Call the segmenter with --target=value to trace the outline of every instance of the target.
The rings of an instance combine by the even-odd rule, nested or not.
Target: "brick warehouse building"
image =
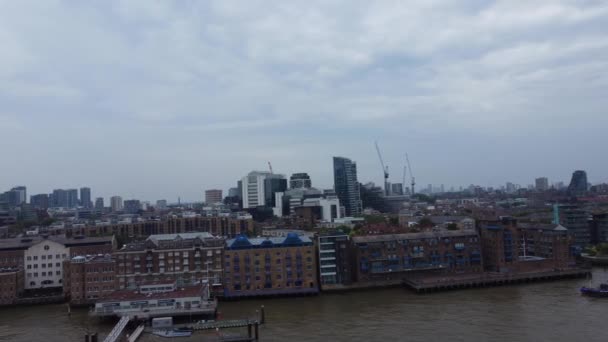
[[[104,255],[84,256],[77,256],[64,262],[64,295],[69,301],[71,305],[83,305],[94,304],[97,299],[105,297],[117,289],[116,268],[116,264],[109,253]]]
[[[100,222],[93,224],[70,227],[57,227],[49,230],[49,234],[55,235],[80,236],[103,236],[114,235],[118,238],[123,239],[129,239],[144,238],[150,235],[167,234],[177,234],[191,232],[207,232],[215,236],[233,237],[243,234],[253,233],[254,229],[254,222],[250,215],[233,215],[223,215],[213,216],[195,215],[189,216],[171,215],[158,219],[149,219],[130,222],[119,222],[115,223],[105,222]]]
[[[381,235],[359,236],[352,237],[355,273],[357,281],[393,280],[403,278],[407,275],[422,272],[462,273],[477,273],[483,271],[480,240],[476,232],[472,231],[446,231]]]
[[[505,218],[501,220],[479,222],[482,241],[485,271],[498,272],[523,272],[545,270],[561,270],[575,266],[575,260],[571,247],[574,243],[574,239],[569,234],[568,229],[560,225],[550,224],[518,224],[515,219]]]
[[[313,242],[310,238],[292,233],[288,233],[286,237],[262,238],[255,238],[249,239],[243,236],[226,241],[224,264],[224,296],[228,298],[276,295],[317,294],[319,290],[317,275],[316,250]]]
[[[170,281],[176,282],[180,285],[191,283],[197,280],[208,279],[216,288],[221,287],[222,271],[222,254],[224,246],[224,239],[217,237],[205,232],[190,233],[151,235],[145,241],[129,243],[115,253],[114,257],[118,263],[116,275],[120,289],[129,288],[135,288],[144,283],[150,283]]]
[[[24,287],[24,274],[23,270],[19,267],[15,267],[13,268],[4,268],[0,269],[0,305],[10,305],[15,304],[16,301],[23,292],[25,288]]]

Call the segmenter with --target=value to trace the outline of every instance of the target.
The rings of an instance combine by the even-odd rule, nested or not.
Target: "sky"
[[[21,1],[0,0],[0,190],[26,184],[29,194],[50,192],[55,188],[91,187],[93,197],[119,195],[127,198],[201,201],[207,188],[227,189],[252,170],[267,170],[270,160],[275,173],[309,172],[314,186],[330,189],[333,185],[332,156],[345,156],[357,161],[359,181],[382,183],[382,171],[374,145],[377,140],[393,182],[402,182],[406,151],[419,188],[431,184],[497,186],[509,181],[526,186],[541,176],[568,183],[575,169],[585,169],[591,182],[608,182],[607,134],[608,120],[608,3],[604,1],[462,1],[454,0],[366,1],[263,1],[67,0]]]

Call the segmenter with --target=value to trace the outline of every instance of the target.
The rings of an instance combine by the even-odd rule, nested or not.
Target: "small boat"
[[[170,338],[175,337],[188,337],[192,335],[193,331],[188,329],[182,328],[178,329],[166,330],[155,330],[154,329],[153,334],[158,336]]]
[[[585,295],[595,297],[601,297],[608,298],[608,284],[600,284],[599,288],[595,288],[583,287],[580,290],[583,295]]]

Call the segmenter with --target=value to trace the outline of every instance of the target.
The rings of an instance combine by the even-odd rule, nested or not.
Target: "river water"
[[[244,318],[252,315],[263,304],[266,309],[267,324],[260,328],[261,341],[475,341],[585,341],[608,341],[608,299],[583,298],[577,291],[582,286],[608,282],[608,269],[595,268],[592,279],[579,279],[479,289],[471,289],[420,295],[403,288],[383,289],[335,294],[324,294],[314,297],[285,298],[221,302],[219,309],[223,318]],[[89,319],[85,310],[75,310],[68,317],[65,305],[38,306],[0,309],[0,341],[45,341],[49,342],[82,341],[87,330],[100,332],[100,341],[112,327],[111,323],[100,324],[97,320]],[[216,336],[196,332],[191,338],[178,338],[177,341],[216,341]],[[138,340],[143,342],[168,341],[164,338],[145,334]],[[229,331],[244,334],[246,329]]]

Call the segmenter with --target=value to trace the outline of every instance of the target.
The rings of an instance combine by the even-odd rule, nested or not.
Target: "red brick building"
[[[72,305],[83,305],[94,304],[96,300],[105,296],[115,291],[117,287],[116,270],[116,264],[114,259],[108,254],[104,255],[86,256],[77,256],[68,261],[64,261],[64,293],[66,297]]]
[[[16,300],[21,294],[24,290],[24,276],[22,268],[2,268],[0,271],[0,305],[9,305],[14,304]]]

